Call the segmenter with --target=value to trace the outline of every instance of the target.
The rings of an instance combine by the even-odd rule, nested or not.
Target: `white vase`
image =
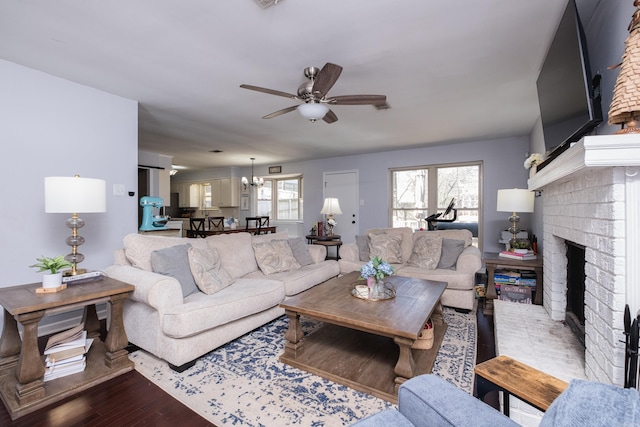
[[[529,178],[533,178],[537,171],[537,165],[533,165],[529,170]]]
[[[62,272],[59,272],[54,274],[50,273],[47,273],[43,274],[42,285],[43,283],[43,288],[47,289],[56,288],[62,285]]]
[[[235,229],[237,228],[237,224],[234,222],[230,224],[230,229]]]

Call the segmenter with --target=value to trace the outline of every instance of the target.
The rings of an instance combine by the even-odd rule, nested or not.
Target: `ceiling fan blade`
[[[344,96],[336,96],[326,99],[327,103],[334,105],[383,105],[386,101],[386,95],[346,95]]]
[[[246,89],[252,90],[264,93],[275,95],[297,100],[299,99],[297,95],[292,94],[280,91],[264,88],[251,85],[241,84],[240,87]]]
[[[276,117],[289,112],[293,111],[297,109],[297,105],[285,108],[269,114],[262,117],[264,119],[268,119]]]
[[[329,110],[323,118],[322,120],[329,124],[336,122],[338,119],[335,113],[331,110]]]
[[[314,81],[312,92],[319,99],[323,98],[327,92],[331,89],[336,82],[339,77],[341,73],[343,68],[338,65],[330,63],[326,63],[324,67],[319,71]]]

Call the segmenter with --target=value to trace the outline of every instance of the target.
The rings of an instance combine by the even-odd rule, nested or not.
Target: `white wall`
[[[113,263],[113,249],[122,246],[123,236],[137,229],[137,201],[135,197],[113,195],[113,184],[124,184],[127,191],[137,191],[137,157],[138,111],[137,102],[109,94],[12,63],[0,59],[0,137],[3,149],[3,163],[0,169],[0,189],[2,233],[0,263],[0,287],[39,282],[41,274],[28,267],[35,262],[36,257],[62,255],[71,252],[65,240],[72,232],[63,224],[70,214],[44,214],[44,176],[71,176],[78,174],[83,177],[105,179],[107,184],[107,212],[80,215],[87,223],[78,233],[87,240],[78,250],[87,257],[80,266],[92,269],[102,269]]]
[[[302,229],[306,232],[311,229],[314,221],[322,220],[321,210],[323,201],[323,174],[326,172],[358,169],[359,178],[359,194],[363,204],[360,208],[358,221],[359,233],[371,228],[389,226],[389,196],[390,189],[389,168],[474,161],[483,161],[484,239],[484,251],[496,252],[501,250],[498,240],[500,231],[509,227],[508,214],[496,211],[497,189],[504,188],[527,188],[528,171],[522,166],[530,143],[527,137],[495,139],[465,142],[452,145],[442,145],[419,148],[297,162],[282,164],[282,175],[302,173],[304,177],[304,223]],[[210,170],[186,173],[181,172],[172,178],[176,181],[198,179],[207,179],[220,175],[220,168]],[[256,165],[253,172],[257,176],[268,176],[267,166]],[[521,214],[521,228],[527,228],[531,225],[529,214]],[[251,176],[251,166],[238,171],[240,175]],[[541,236],[543,230],[532,230]]]

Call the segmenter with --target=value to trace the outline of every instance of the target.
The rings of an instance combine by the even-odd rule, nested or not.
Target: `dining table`
[[[213,235],[225,234],[229,234],[243,232],[247,232],[251,234],[256,234],[259,228],[236,228],[234,229],[225,227],[224,229],[213,229],[201,231],[191,230],[186,230],[186,236],[189,238],[205,237]],[[263,234],[272,233],[276,233],[276,226],[261,227],[259,231]]]

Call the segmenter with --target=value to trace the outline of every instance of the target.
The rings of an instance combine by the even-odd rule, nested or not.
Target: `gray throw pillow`
[[[150,255],[151,261],[152,271],[161,274],[172,277],[179,281],[182,289],[183,297],[199,291],[190,268],[188,255],[188,251],[191,246],[190,244],[184,244],[158,250],[152,251]]]
[[[465,242],[462,240],[458,240],[443,238],[442,241],[442,247],[441,256],[437,268],[442,269],[451,269],[455,268],[458,258],[464,249]]]
[[[313,260],[309,252],[305,239],[302,237],[288,239],[288,243],[292,251],[295,258],[301,266],[304,266],[313,264]]]
[[[356,235],[355,237],[358,250],[359,254],[359,260],[363,262],[367,262],[370,260],[369,237],[365,235]]]

